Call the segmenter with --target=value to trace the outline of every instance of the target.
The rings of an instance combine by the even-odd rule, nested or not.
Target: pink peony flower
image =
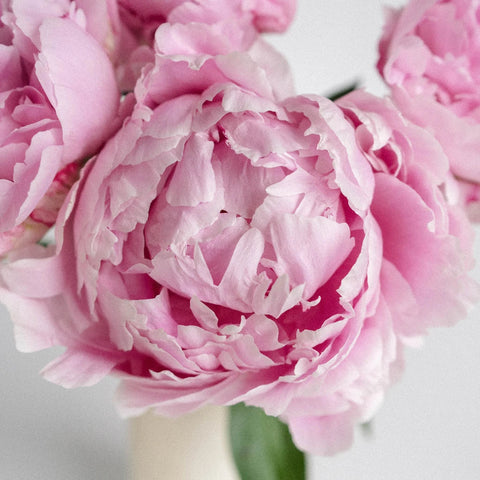
[[[135,37],[143,40],[144,44],[151,45],[156,31],[158,36],[165,36],[164,32],[159,34],[156,29],[169,31],[169,41],[164,47],[156,50],[162,54],[180,54],[201,55],[207,53],[213,54],[248,50],[257,39],[260,31],[284,31],[292,21],[296,5],[295,0],[229,0],[228,2],[216,0],[208,0],[194,1],[190,0],[156,1],[142,1],[118,0],[121,21]],[[138,72],[149,60],[148,49],[144,49],[132,56],[132,60],[124,63],[129,67],[124,74],[127,79],[130,72]],[[277,54],[272,54],[273,62],[279,59]]]
[[[124,415],[138,414],[151,407],[163,415],[180,415],[206,404],[233,404],[241,401],[264,408],[268,414],[281,416],[289,425],[298,447],[317,454],[331,454],[350,446],[355,423],[372,417],[399,365],[402,344],[423,334],[429,326],[450,324],[463,315],[478,291],[466,274],[470,266],[470,229],[461,212],[450,206],[442,191],[448,179],[448,166],[439,143],[425,131],[405,121],[392,105],[361,92],[343,99],[339,106],[317,95],[278,100],[289,87],[282,84],[283,73],[271,70],[271,60],[255,61],[264,46],[261,42],[247,52],[207,55],[197,64],[188,55],[160,56],[136,88],[137,104],[131,116],[93,162],[88,163],[62,209],[57,232],[57,252],[35,245],[17,253],[0,269],[1,298],[13,316],[18,349],[29,351],[61,344],[67,351],[44,370],[45,377],[66,387],[93,384],[112,371],[123,379],[117,400]],[[170,30],[163,28],[157,36],[158,48],[167,43]]]
[[[171,0],[167,2],[163,0],[118,0],[119,4],[123,7],[125,12],[130,12],[132,23],[139,26],[147,24],[158,24],[159,19],[172,23],[187,23],[192,22],[210,24],[225,21],[231,24],[251,24],[258,32],[281,32],[287,29],[293,18],[296,8],[296,0]]]
[[[1,162],[0,185],[0,254],[28,242],[39,240],[52,224],[52,218],[59,209],[67,187],[76,179],[82,161],[94,153],[110,134],[113,120],[117,114],[119,98],[111,64],[104,52],[91,36],[77,23],[77,15],[73,9],[67,17],[58,17],[63,12],[61,2],[46,2],[44,11],[23,2],[14,1],[2,9],[0,55],[0,154]],[[51,212],[45,216],[47,205]]]
[[[379,71],[392,88],[395,101],[404,114],[417,124],[433,132],[448,155],[452,171],[463,185],[461,189],[467,204],[475,200],[477,195],[471,193],[480,181],[480,163],[479,158],[480,138],[480,36],[478,2],[470,0],[413,0],[404,9],[390,12],[380,44]],[[479,204],[469,206],[476,211]]]

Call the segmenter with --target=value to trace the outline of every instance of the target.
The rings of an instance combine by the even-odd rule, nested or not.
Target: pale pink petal
[[[353,441],[353,425],[354,419],[350,411],[343,414],[326,416],[322,417],[298,417],[288,418],[288,422],[293,439],[297,446],[301,449],[308,449],[313,455],[333,455],[349,448]]]
[[[81,349],[70,349],[60,357],[49,364],[43,369],[41,373],[47,380],[60,385],[66,388],[73,388],[81,386],[91,386],[97,383],[110,373],[117,361],[117,357],[113,355],[103,352],[90,350],[86,347]]]
[[[190,138],[185,145],[182,160],[176,165],[174,173],[170,181],[166,194],[166,199],[169,204],[173,206],[187,206],[194,207],[200,203],[213,201],[216,187],[215,174],[210,160],[214,146],[212,142],[198,134]]]
[[[111,63],[104,52],[95,41],[74,22],[68,19],[50,18],[40,26],[41,50],[36,71],[40,81],[55,109],[62,126],[66,161],[78,160],[92,153],[97,149],[110,133],[111,123],[116,115],[119,102],[119,95]],[[96,112],[92,117],[91,112]],[[72,50],[75,54],[72,58]]]
[[[271,225],[271,233],[278,264],[278,274],[286,273],[293,285],[305,284],[304,295],[305,299],[310,299],[320,287],[328,280],[347,257],[353,247],[354,241],[350,236],[350,232],[347,224],[339,224],[323,217],[307,218],[297,217],[290,214],[274,219]],[[297,248],[300,241],[302,248]]]
[[[18,350],[22,352],[33,352],[61,344],[61,340],[58,331],[58,326],[55,320],[60,317],[52,316],[52,309],[50,304],[37,299],[33,299],[23,298],[3,288],[2,287],[0,294],[3,304],[7,307],[14,325],[15,343]]]
[[[1,273],[2,280],[8,289],[18,295],[33,298],[48,298],[60,294],[65,283],[66,274],[63,270],[62,265],[62,259],[57,256],[52,256],[44,258],[32,258],[30,257],[38,252],[28,252],[28,250],[22,252],[26,257],[2,266]],[[42,256],[47,254],[48,251],[42,247],[38,247]],[[45,250],[45,254],[41,251]]]

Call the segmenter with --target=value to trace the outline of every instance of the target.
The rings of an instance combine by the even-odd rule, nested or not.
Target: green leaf
[[[230,440],[236,465],[242,480],[306,480],[305,456],[293,443],[288,427],[277,418],[266,415],[263,410],[255,407],[247,407],[243,403],[230,407]]]
[[[356,81],[338,90],[327,95],[327,96],[330,100],[335,101],[337,100],[358,88],[359,83],[360,82]]]
[[[366,438],[370,439],[374,437],[374,420],[372,419],[368,421],[360,424],[360,429],[365,438]]]

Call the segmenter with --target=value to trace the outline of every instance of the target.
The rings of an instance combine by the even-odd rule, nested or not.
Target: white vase
[[[131,421],[130,428],[131,452],[131,480],[240,480],[231,453],[228,431],[228,411],[227,407],[209,406],[198,411],[175,419],[167,418],[148,413]]]

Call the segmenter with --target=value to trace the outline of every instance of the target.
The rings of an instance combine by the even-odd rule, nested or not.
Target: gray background
[[[480,326],[479,320],[480,309],[476,308],[465,321],[453,328],[433,331],[427,338],[423,349],[407,351],[407,369],[401,381],[390,390],[369,434],[358,432],[354,447],[347,452],[331,458],[315,458],[310,461],[311,479],[351,480],[418,480],[480,479]],[[0,480],[123,480],[127,479],[128,424],[118,418],[111,403],[116,381],[109,379],[94,387],[68,391],[42,380],[36,372],[56,354],[51,351],[34,354],[20,354],[14,349],[11,325],[3,309],[0,314]],[[271,40],[283,51],[292,64],[299,93],[330,93],[339,85],[359,79],[374,93],[380,94],[385,90],[374,69],[376,58],[376,42],[381,30],[382,2],[378,0],[300,0],[296,22],[285,36],[272,36]],[[476,241],[476,255],[480,260],[480,241]],[[405,2],[389,0],[389,5],[400,5]],[[480,281],[480,267],[474,275]]]

